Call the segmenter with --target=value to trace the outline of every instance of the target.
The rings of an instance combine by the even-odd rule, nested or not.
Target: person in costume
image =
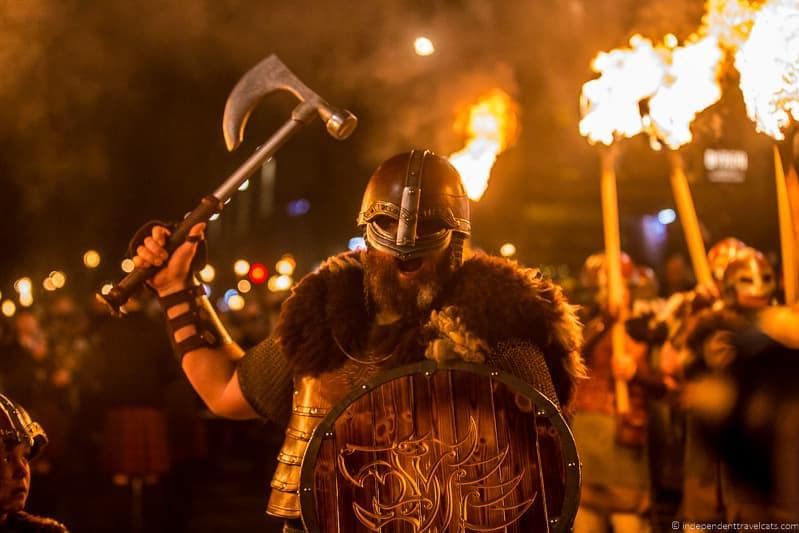
[[[572,426],[583,464],[583,485],[580,505],[575,522],[575,533],[614,532],[647,532],[651,527],[648,515],[650,503],[650,478],[647,439],[648,423],[647,398],[662,395],[667,391],[664,381],[649,365],[647,344],[625,335],[625,354],[614,354],[612,332],[616,317],[610,315],[608,303],[607,278],[604,253],[596,253],[586,259],[581,276],[583,285],[595,291],[597,314],[588,320],[585,330],[584,358],[589,370],[589,378],[580,384],[577,389]],[[633,311],[633,293],[646,297],[654,295],[654,279],[647,269],[635,266],[627,254],[621,253],[621,273],[625,284],[624,303],[627,311]],[[616,380],[625,380],[629,394],[629,412],[619,413],[615,384]]]
[[[746,248],[737,252],[724,271],[722,279],[720,304],[699,313],[692,322],[686,336],[687,356],[683,365],[686,381],[682,395],[687,413],[687,432],[682,512],[684,519],[693,522],[724,520],[731,522],[747,522],[767,519],[771,517],[767,502],[763,495],[748,489],[730,476],[728,465],[720,459],[716,450],[708,445],[703,435],[702,421],[716,419],[734,400],[735,393],[729,386],[729,370],[739,355],[734,338],[755,325],[758,314],[773,304],[773,297],[776,290],[776,277],[773,269],[762,253],[752,248]]]
[[[283,305],[274,334],[246,353],[229,339],[189,269],[203,230],[202,224],[192,229],[189,241],[169,257],[163,248],[168,229],[155,225],[136,249],[136,266],[165,266],[150,282],[159,295],[182,366],[195,389],[215,414],[240,419],[263,417],[287,426],[286,435],[272,482],[267,514],[287,519],[286,531],[300,530],[299,479],[304,453],[314,428],[333,405],[378,372],[413,360],[457,358],[494,365],[543,388],[534,362],[543,357],[555,398],[563,406],[569,405],[576,380],[585,374],[580,355],[581,335],[578,320],[559,287],[534,270],[523,268],[509,260],[478,254],[464,261],[462,246],[471,233],[469,203],[457,172],[445,158],[420,149],[390,157],[374,171],[367,185],[356,224],[364,233],[367,250],[334,255],[298,284]]]
[[[0,393],[0,437],[3,447],[0,462],[0,531],[15,533],[29,532],[52,533],[63,533],[67,531],[63,525],[51,519],[33,515],[24,511],[31,487],[31,475],[30,462],[40,455],[48,441],[45,432],[39,424],[32,421],[26,410]]]

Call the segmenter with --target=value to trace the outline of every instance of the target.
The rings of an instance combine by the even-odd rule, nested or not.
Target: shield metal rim
[[[428,377],[441,370],[456,370],[475,374],[499,381],[517,393],[523,394],[533,401],[536,411],[536,417],[544,417],[554,426],[560,435],[568,437],[563,440],[563,454],[565,477],[565,495],[560,516],[549,518],[551,533],[564,533],[570,531],[580,501],[581,473],[581,465],[573,435],[559,407],[542,393],[523,380],[508,372],[499,370],[489,366],[465,362],[460,360],[441,362],[426,360],[421,362],[400,366],[383,372],[354,390],[333,408],[318,425],[311,438],[302,463],[299,493],[301,506],[301,517],[307,532],[320,533],[313,490],[316,463],[323,440],[333,436],[331,429],[341,414],[353,403],[367,393],[396,378],[418,374]]]

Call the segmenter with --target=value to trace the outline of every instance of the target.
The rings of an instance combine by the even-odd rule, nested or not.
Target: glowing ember
[[[600,52],[592,62],[592,69],[600,74],[599,78],[586,82],[583,86],[581,96],[582,118],[579,125],[580,131],[592,144],[598,142],[609,145],[618,137],[631,137],[641,132],[644,126],[640,110],[639,103],[653,95],[661,85],[667,68],[661,53],[654,48],[651,41],[635,34],[630,40],[631,48],[617,49],[607,52]]]
[[[754,121],[758,130],[767,134],[776,140],[783,140],[783,130],[793,120],[799,119],[799,3],[795,0],[771,0],[765,4],[757,15],[749,37],[735,55],[735,64],[740,74],[740,84],[749,117]]]
[[[518,131],[518,111],[516,102],[502,89],[494,89],[479,100],[475,105],[471,106],[464,118],[456,123],[456,129],[462,129],[468,136],[468,141],[463,149],[449,156],[450,161],[460,174],[468,196],[473,200],[479,200],[486,190],[491,170],[496,160],[497,155],[507,148],[515,141]]]
[[[721,96],[721,89],[718,82],[718,70],[723,54],[715,37],[709,36],[698,41],[674,49],[671,53],[671,62],[663,79],[663,83],[649,101],[649,114],[645,119],[648,129],[659,140],[664,142],[674,150],[692,139],[690,126],[697,114],[718,101]]]

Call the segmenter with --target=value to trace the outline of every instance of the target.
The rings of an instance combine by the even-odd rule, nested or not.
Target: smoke
[[[150,191],[159,180],[175,180],[175,190],[184,190],[193,176],[205,172],[222,153],[218,124],[226,95],[240,74],[271,52],[277,53],[306,83],[335,104],[350,108],[363,119],[357,135],[359,166],[369,168],[395,151],[421,145],[446,154],[463,146],[451,127],[460,110],[494,87],[502,88],[521,102],[523,135],[537,142],[527,145],[530,173],[546,167],[570,170],[560,154],[586,149],[577,132],[577,100],[581,84],[590,76],[589,61],[597,51],[622,45],[633,32],[686,34],[699,25],[703,3],[698,0],[554,0],[493,2],[489,0],[382,0],[378,2],[318,1],[173,0],[169,2],[118,0],[92,3],[91,8],[79,0],[1,0],[0,5],[0,102],[0,166],[4,191],[20,189],[22,214],[30,217],[85,208],[87,195],[93,196],[96,218],[130,207],[130,199]],[[421,34],[431,37],[438,51],[430,57],[414,55],[412,40]],[[164,202],[176,197],[167,186]],[[84,232],[93,223],[82,221]]]

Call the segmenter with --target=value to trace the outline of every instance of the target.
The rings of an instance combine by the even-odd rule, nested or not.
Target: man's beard
[[[395,257],[369,248],[364,254],[363,260],[364,268],[364,277],[368,296],[378,309],[393,312],[408,320],[423,314],[431,309],[443,286],[451,274],[450,253],[441,254],[435,262],[425,259],[421,267],[415,274],[413,279],[401,280],[400,275],[401,271],[399,262]]]

